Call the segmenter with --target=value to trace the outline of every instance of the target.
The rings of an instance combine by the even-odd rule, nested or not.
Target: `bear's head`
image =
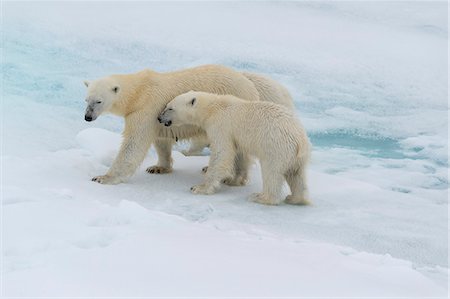
[[[166,126],[170,126],[172,125],[176,126],[187,125],[197,125],[198,121],[196,114],[196,111],[198,107],[198,100],[201,95],[202,94],[198,92],[190,91],[176,97],[166,105],[165,109],[161,113],[158,118],[158,121]]]
[[[112,77],[106,77],[89,82],[87,81],[84,82],[87,88],[87,96],[85,100],[87,104],[85,115],[85,120],[89,122],[94,121],[97,117],[103,113],[110,111],[115,101],[119,100],[120,88],[119,82]]]

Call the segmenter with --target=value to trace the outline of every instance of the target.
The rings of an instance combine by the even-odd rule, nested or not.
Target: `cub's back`
[[[289,108],[276,104],[268,102],[245,102],[241,101],[229,106],[223,113],[226,118],[227,115],[232,122],[230,125],[237,130],[244,129],[249,127],[265,129],[267,132],[270,128],[281,127],[286,127],[286,124],[297,126],[298,121],[291,110]],[[244,128],[243,124],[250,125]]]
[[[234,140],[241,149],[247,152],[258,156],[265,155],[269,152],[276,152],[281,150],[285,153],[296,154],[299,144],[307,140],[306,134],[300,122],[288,108],[275,104],[267,102],[237,102],[223,111],[222,117],[227,119],[227,124],[230,128],[229,132]]]

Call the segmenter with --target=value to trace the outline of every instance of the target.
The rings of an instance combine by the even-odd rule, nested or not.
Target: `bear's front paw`
[[[113,177],[109,175],[103,175],[101,176],[97,176],[93,178],[92,177],[92,181],[102,184],[118,184],[122,182],[122,180],[121,179],[117,177]]]
[[[163,174],[172,172],[172,168],[168,168],[160,166],[155,166],[157,165],[146,168],[146,171],[151,174]]]
[[[273,199],[272,199],[267,195],[263,193],[254,193],[250,195],[249,200],[258,203],[268,205],[277,205],[280,203]]]
[[[215,193],[215,188],[211,186],[204,184],[200,184],[202,185],[196,185],[190,188],[191,192],[194,194],[202,194],[209,195]]]

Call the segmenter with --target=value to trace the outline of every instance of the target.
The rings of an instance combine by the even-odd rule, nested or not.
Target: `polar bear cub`
[[[158,120],[166,126],[196,125],[205,130],[210,141],[211,155],[207,172],[203,183],[192,187],[191,192],[198,194],[212,194],[219,188],[222,181],[233,177],[236,170],[234,160],[237,154],[249,154],[259,159],[261,166],[263,182],[263,192],[252,194],[250,199],[258,203],[274,205],[279,204],[282,200],[282,187],[285,180],[289,186],[292,194],[286,197],[286,202],[292,204],[308,204],[307,188],[305,171],[310,151],[310,143],[303,127],[290,110],[285,107],[268,102],[249,102],[230,95],[219,95],[208,93],[191,91],[176,97],[166,105]]]

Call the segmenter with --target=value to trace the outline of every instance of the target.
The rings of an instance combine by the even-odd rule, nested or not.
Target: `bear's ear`
[[[90,83],[89,81],[85,80],[84,83],[85,86],[88,87]]]
[[[118,93],[119,89],[120,90],[119,86],[114,86],[112,89],[112,90],[114,93]]]
[[[190,101],[191,106],[194,106],[196,102],[196,98],[195,97],[191,99],[193,100]]]

